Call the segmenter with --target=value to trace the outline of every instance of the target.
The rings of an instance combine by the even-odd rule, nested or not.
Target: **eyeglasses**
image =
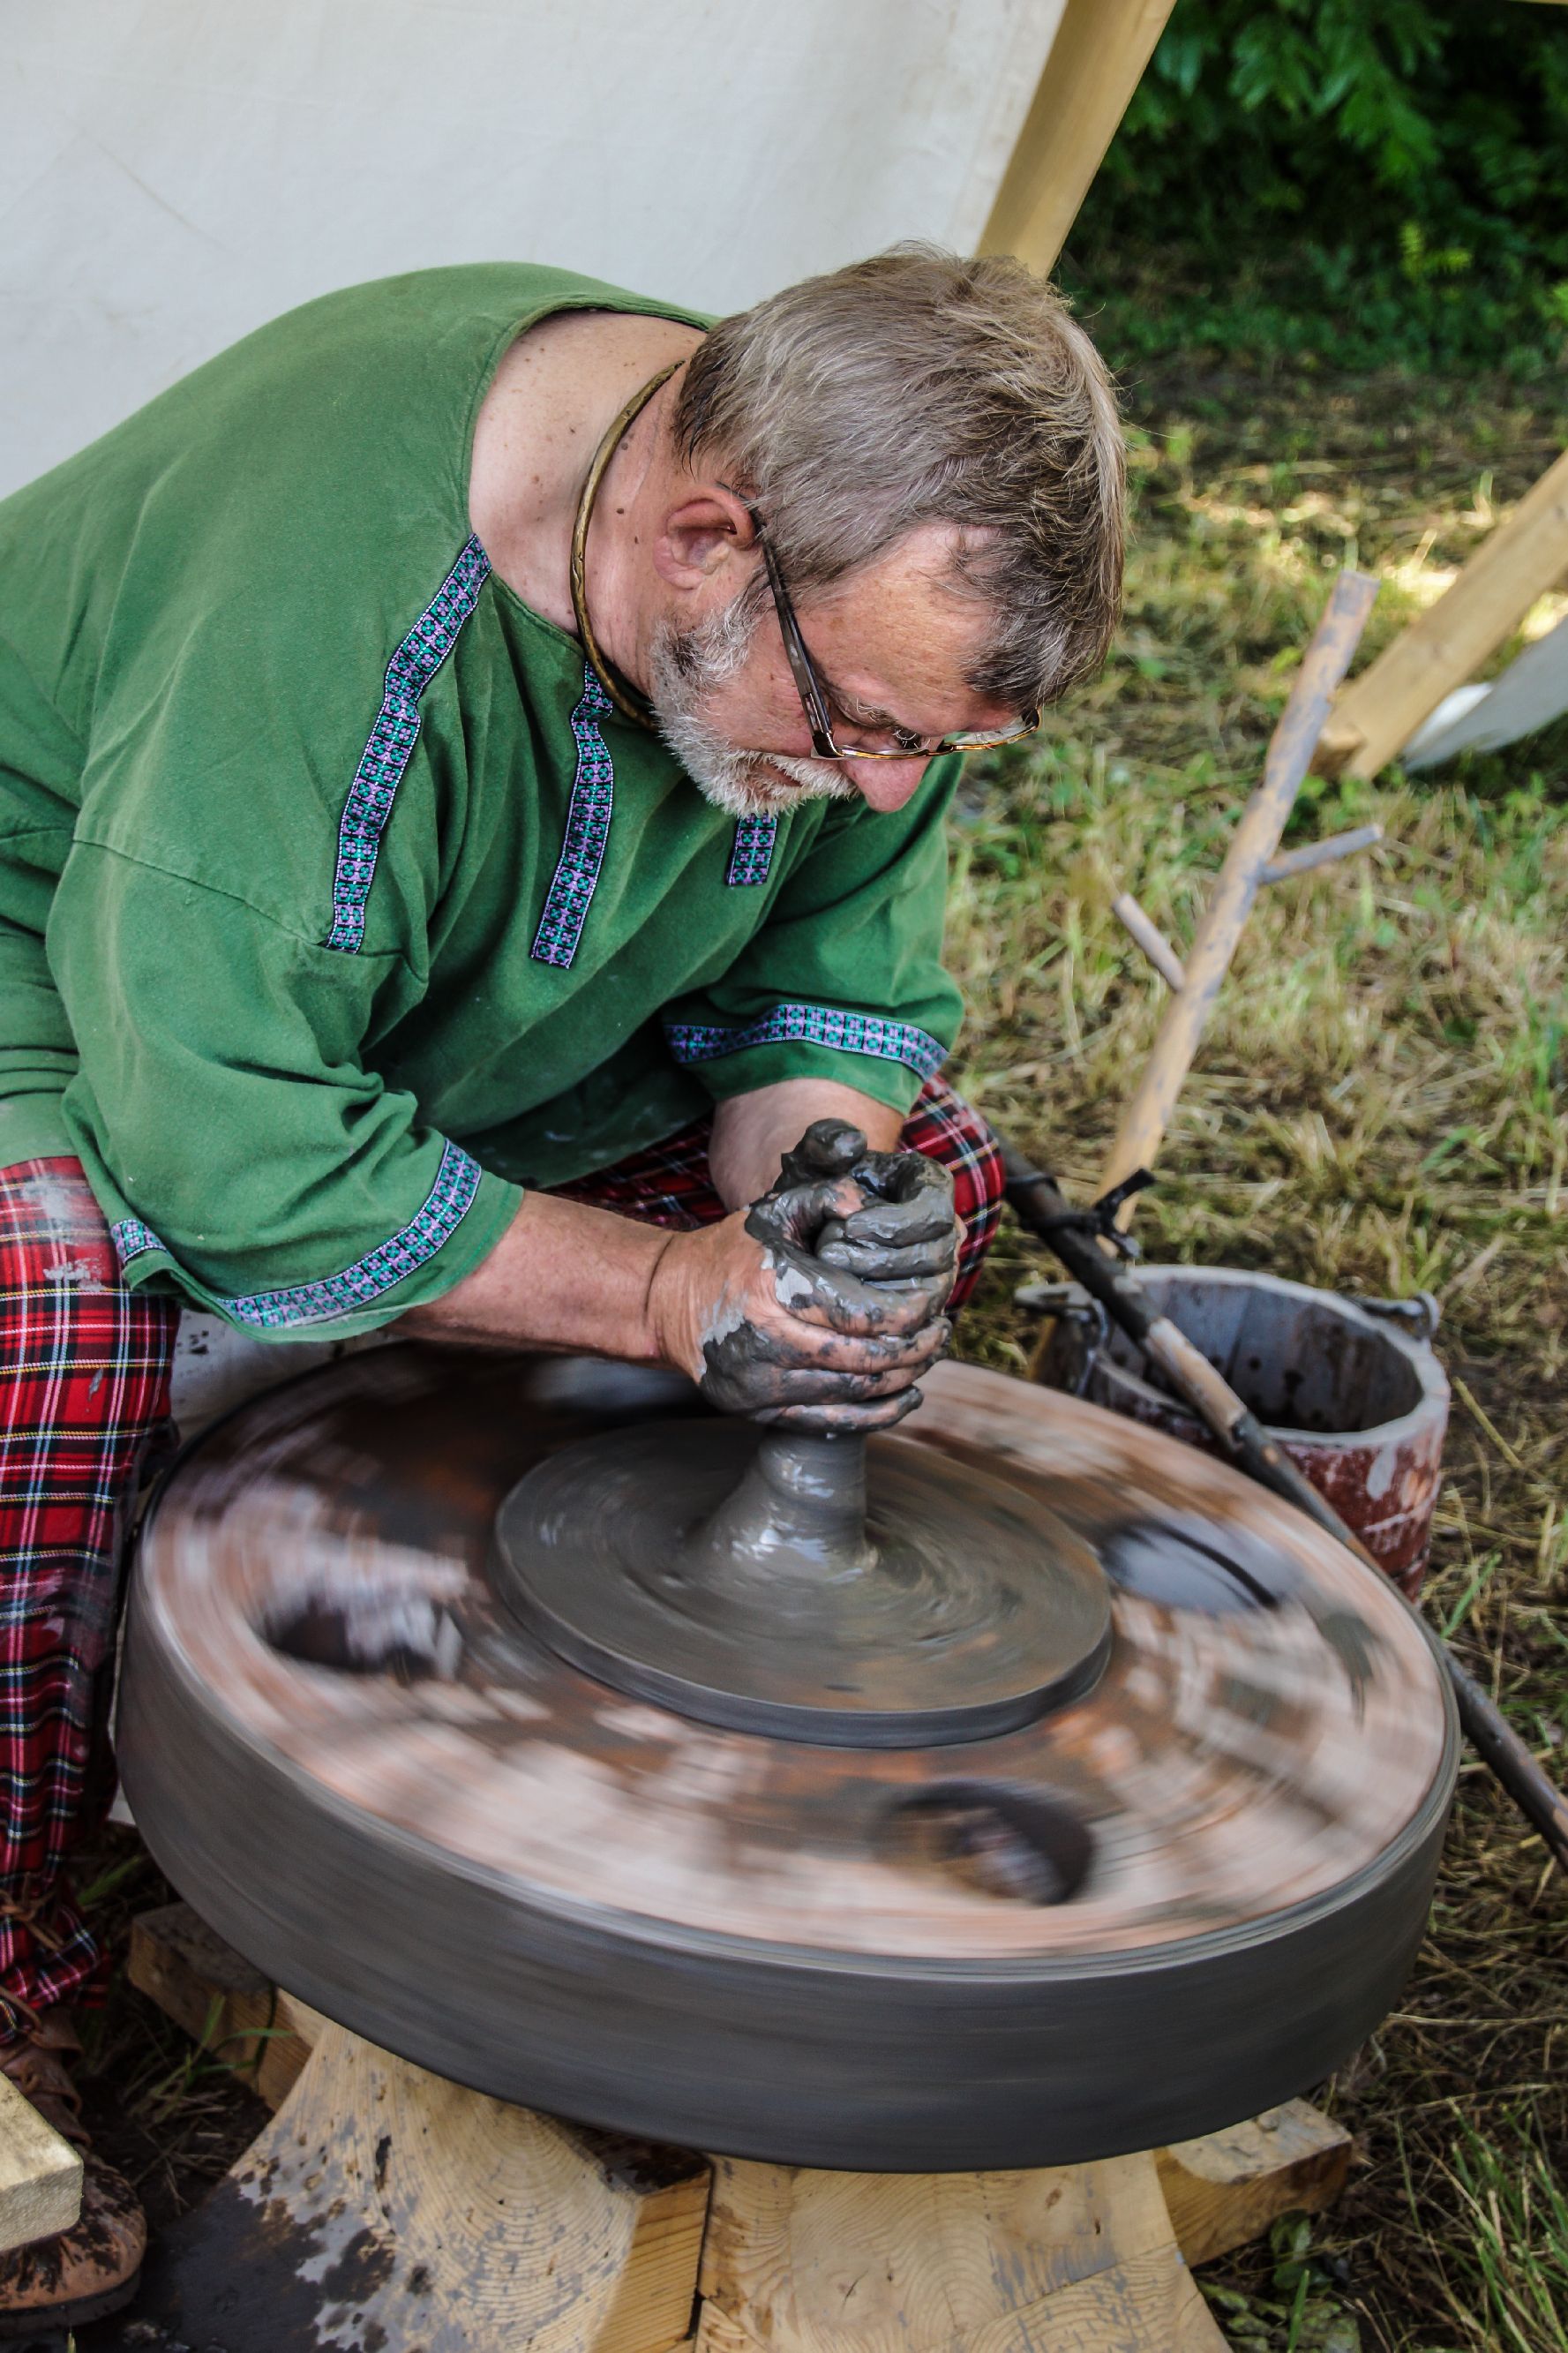
[[[893,728],[894,748],[879,749],[839,745],[832,729],[832,704],[809,653],[763,520],[750,502],[743,501],[752,515],[780,628],[783,642],[811,733],[814,754],[823,760],[905,760],[984,750],[1017,742],[1038,731],[1041,711],[1031,708],[1011,728],[962,732],[932,740]]]

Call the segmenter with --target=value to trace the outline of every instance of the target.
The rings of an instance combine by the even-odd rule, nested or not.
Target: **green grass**
[[[1334,1288],[1437,1293],[1456,1397],[1426,1606],[1540,1757],[1568,1779],[1568,725],[1436,778],[1305,792],[1292,839],[1378,818],[1387,839],[1374,853],[1265,892],[1248,928],[1138,1222],[1150,1255],[1259,1267]],[[1364,651],[1381,645],[1563,446],[1568,419],[1500,385],[1258,377],[1170,365],[1131,388],[1137,511],[1125,631],[1105,679],[1052,720],[1045,743],[969,779],[958,827],[950,957],[972,1007],[959,1071],[968,1093],[1081,1198],[1089,1194],[1160,1018],[1165,992],[1108,912],[1127,887],[1178,945],[1188,936],[1336,568],[1353,561],[1386,577]],[[1332,2273],[1282,2295],[1278,2249],[1233,2258],[1214,2284],[1244,2303],[1220,2316],[1237,2344],[1299,2353],[1354,2324],[1368,2353],[1547,2353],[1568,2343],[1563,2190],[1568,2173],[1568,1885],[1474,1759],[1466,1764],[1426,1948],[1400,2009],[1326,2094],[1358,2139],[1352,2189],[1313,2242]],[[1043,1256],[1006,1229],[962,1338],[964,1354],[1017,1371],[1030,1336],[1011,1293]]]

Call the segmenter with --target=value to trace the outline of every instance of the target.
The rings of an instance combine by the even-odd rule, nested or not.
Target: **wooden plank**
[[[79,2217],[81,2200],[82,2165],[80,2155],[37,2112],[8,2077],[0,2073],[0,2253],[70,2228]]]
[[[1210,2261],[1263,2234],[1281,2214],[1297,2209],[1315,2213],[1331,2204],[1344,2188],[1352,2147],[1351,2135],[1307,2102],[1297,2099],[1225,2130],[1173,2145],[1157,2153],[1158,2175],[1182,2252],[1190,2265]]]
[[[279,1992],[262,1974],[225,1943],[188,1905],[177,1903],[139,1916],[132,1926],[128,1968],[131,1982],[216,2057],[247,2079],[275,2110],[288,2095],[309,2059],[317,2014]]]
[[[1171,13],[1173,0],[1068,0],[1042,75],[980,241],[981,253],[1012,253],[1038,272],[1050,272]]]
[[[1442,596],[1414,621],[1342,692],[1321,736],[1313,765],[1323,775],[1371,778],[1397,754],[1450,691],[1463,683],[1521,622],[1531,606],[1568,572],[1568,455],[1565,451],[1503,522],[1497,525]]]

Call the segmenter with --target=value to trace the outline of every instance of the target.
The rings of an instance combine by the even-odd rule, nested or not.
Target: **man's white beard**
[[[744,590],[730,607],[684,632],[669,623],[657,636],[649,650],[651,697],[659,733],[711,804],[738,818],[775,814],[808,799],[854,797],[856,788],[835,764],[737,751],[707,715],[705,707],[712,692],[736,671],[749,650],[761,617],[756,605]]]

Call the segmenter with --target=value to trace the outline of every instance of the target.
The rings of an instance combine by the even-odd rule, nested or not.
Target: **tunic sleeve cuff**
[[[673,1059],[689,1069],[715,1101],[804,1076],[827,1079],[852,1088],[906,1113],[925,1083],[939,1069],[948,1050],[941,1039],[914,1023],[822,1005],[785,1002],[753,1021],[737,1026],[682,1021],[667,1021],[666,1036]]]
[[[440,1297],[476,1268],[500,1240],[522,1199],[522,1188],[485,1170],[461,1147],[447,1142],[430,1193],[408,1223],[370,1248],[361,1258],[335,1273],[300,1283],[247,1293],[216,1290],[193,1274],[149,1226],[134,1217],[121,1219],[110,1229],[126,1284],[174,1293],[261,1338],[288,1341],[319,1331],[323,1337],[344,1338],[382,1326],[415,1305]]]

